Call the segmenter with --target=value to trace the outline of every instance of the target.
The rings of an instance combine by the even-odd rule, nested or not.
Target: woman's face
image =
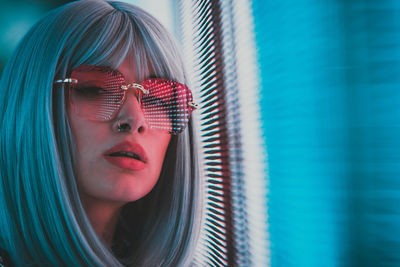
[[[99,122],[89,120],[81,117],[68,108],[68,115],[76,145],[77,179],[80,195],[83,201],[90,199],[100,201],[125,203],[137,200],[149,193],[155,185],[159,177],[165,155],[170,139],[170,134],[150,128],[146,122],[134,90],[130,89],[127,93],[125,101],[115,118],[111,121]],[[138,83],[136,65],[124,61],[118,69],[123,75],[128,83]],[[118,120],[120,123],[129,122],[130,130],[118,131]],[[131,152],[140,156],[139,160],[124,152]],[[89,72],[86,79],[91,79]],[[85,76],[79,78],[85,79]]]

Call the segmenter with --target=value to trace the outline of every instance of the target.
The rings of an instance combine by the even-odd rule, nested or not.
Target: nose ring
[[[130,131],[132,129],[131,125],[127,122],[121,123],[121,122],[119,119],[117,122],[117,131],[119,132],[123,132]]]

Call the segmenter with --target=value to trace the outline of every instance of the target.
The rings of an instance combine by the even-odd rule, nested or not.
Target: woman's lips
[[[117,157],[113,156],[105,155],[105,159],[112,164],[118,167],[125,169],[133,170],[136,171],[144,169],[146,165],[145,163],[139,160],[131,158],[123,157]]]
[[[147,163],[147,156],[143,148],[138,144],[127,141],[125,141],[114,146],[105,153],[104,156],[107,161],[116,166],[124,169],[135,170],[141,170],[145,168]],[[135,157],[131,157],[132,154]]]

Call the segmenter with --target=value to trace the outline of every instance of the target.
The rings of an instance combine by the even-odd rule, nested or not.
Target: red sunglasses
[[[145,80],[142,84],[134,83],[127,84],[125,78],[119,71],[106,67],[90,65],[81,65],[73,70],[69,78],[54,81],[57,84],[63,83],[68,85],[70,106],[75,114],[81,117],[94,121],[108,121],[115,118],[122,106],[126,98],[126,92],[130,89],[134,89],[138,100],[140,104],[145,118],[150,127],[156,129],[166,131],[172,134],[176,134],[182,132],[187,125],[193,110],[197,109],[197,104],[194,103],[191,91],[183,84],[165,79],[157,78],[152,78]]]

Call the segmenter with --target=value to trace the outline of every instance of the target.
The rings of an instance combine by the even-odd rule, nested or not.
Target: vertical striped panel
[[[201,102],[200,131],[203,153],[206,186],[205,203],[205,219],[200,251],[197,264],[202,265],[207,264],[213,266],[248,266],[252,264],[268,264],[268,243],[267,230],[265,162],[259,125],[258,80],[253,36],[249,32],[252,26],[251,11],[248,1],[187,1],[181,0],[179,5],[185,55],[189,62],[193,62],[191,68],[191,76],[197,89],[196,96]]]
[[[202,238],[203,248],[200,253],[203,261],[213,266],[225,266],[233,264],[233,248],[232,205],[231,171],[230,166],[229,143],[226,116],[226,87],[223,74],[224,64],[222,53],[223,47],[221,35],[221,9],[218,1],[202,1],[181,1],[181,12],[188,12],[182,24],[193,27],[185,30],[187,39],[184,43],[186,54],[192,53],[192,77],[197,90],[195,94],[200,101],[200,132],[203,156],[204,173],[206,182],[204,227]]]

